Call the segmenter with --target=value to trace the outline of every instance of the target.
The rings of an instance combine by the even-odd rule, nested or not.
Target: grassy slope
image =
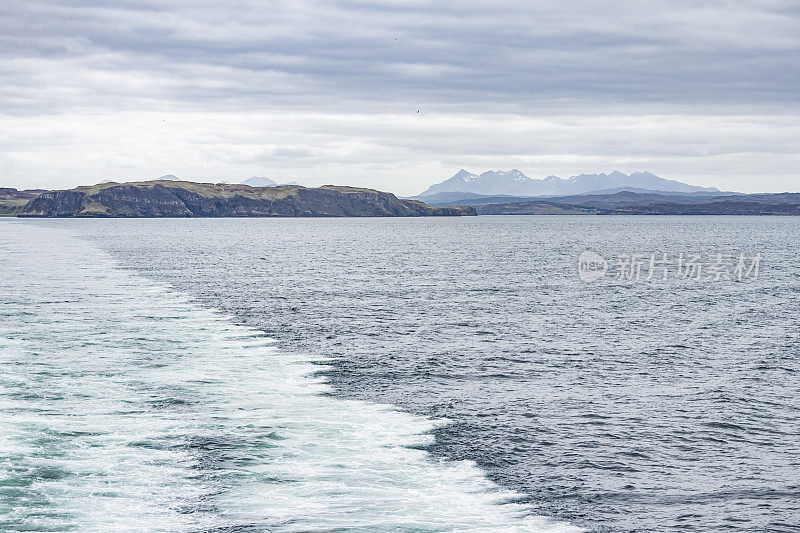
[[[173,188],[181,188],[207,197],[228,198],[238,195],[254,199],[267,198],[271,199],[286,197],[294,190],[301,188],[300,186],[285,186],[258,188],[240,184],[218,184],[163,180],[117,183],[112,182],[94,185],[77,187],[73,190],[84,192],[88,195],[95,194],[101,190],[123,185],[142,187],[153,187],[157,185]]]
[[[14,216],[20,212],[24,206],[28,203],[29,199],[8,197],[0,197],[0,216]]]
[[[274,187],[253,187],[242,184],[223,184],[199,183],[183,181],[155,180],[151,181],[116,183],[106,183],[88,186],[81,186],[74,189],[85,193],[89,196],[106,189],[121,185],[125,185],[141,187],[153,187],[157,185],[173,188],[180,188],[210,198],[230,198],[236,196],[241,196],[253,199],[281,199],[295,194],[303,186],[291,185],[286,185]],[[325,185],[319,188],[334,190],[346,193],[377,192],[371,189],[342,186]]]

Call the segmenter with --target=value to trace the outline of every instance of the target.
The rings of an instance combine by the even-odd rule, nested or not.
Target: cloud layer
[[[1,185],[66,186],[108,176],[147,177],[163,172],[234,179],[252,174],[364,184],[410,193],[463,167],[519,166],[532,176],[540,170],[564,175],[586,171],[647,170],[703,184],[743,189],[788,189],[798,177],[797,135],[800,106],[800,5],[796,2],[771,1],[701,2],[469,2],[457,7],[428,1],[243,2],[234,7],[215,2],[46,2],[6,0],[0,7],[0,142]]]

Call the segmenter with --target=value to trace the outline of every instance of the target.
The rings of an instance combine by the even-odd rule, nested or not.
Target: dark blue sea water
[[[16,433],[0,441],[7,471],[0,485],[0,523],[7,528],[42,523],[100,530],[116,523],[126,500],[145,502],[127,513],[126,524],[165,530],[337,530],[352,527],[367,531],[527,530],[568,529],[566,524],[594,531],[799,531],[800,517],[800,291],[800,219],[768,217],[550,217],[419,219],[285,219],[0,221],[5,295],[2,311],[4,423]],[[581,282],[577,273],[577,257],[589,248],[610,260],[636,254],[643,258],[697,254],[707,260],[700,280],[673,275]],[[738,254],[762,256],[759,273],[736,279]],[[730,258],[730,279],[713,280],[711,259],[720,253]],[[58,457],[38,457],[48,445]],[[45,523],[32,510],[54,514]]]

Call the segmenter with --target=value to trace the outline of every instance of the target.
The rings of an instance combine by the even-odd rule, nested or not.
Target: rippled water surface
[[[0,526],[35,524],[99,530],[122,519],[155,530],[216,530],[227,528],[325,530],[354,526],[367,530],[530,529],[565,528],[535,517],[540,515],[596,531],[797,531],[800,523],[800,339],[800,258],[795,245],[800,229],[798,218],[702,217],[479,217],[458,219],[288,219],[0,221],[3,270],[0,341],[3,416]],[[609,256],[637,253],[761,253],[764,259],[758,280],[712,282],[672,279],[632,283],[607,279],[587,285],[576,276],[576,256],[587,247]]]

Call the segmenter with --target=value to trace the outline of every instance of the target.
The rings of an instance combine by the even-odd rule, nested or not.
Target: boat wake
[[[0,530],[274,531],[493,531],[577,531],[574,527],[534,516],[528,506],[518,503],[520,496],[496,486],[471,462],[435,461],[420,447],[430,443],[437,423],[387,406],[333,398],[320,374],[324,363],[280,350],[258,330],[238,325],[217,311],[203,308],[187,296],[119,267],[110,256],[64,230],[5,220],[0,235],[0,295],[0,455]]]

